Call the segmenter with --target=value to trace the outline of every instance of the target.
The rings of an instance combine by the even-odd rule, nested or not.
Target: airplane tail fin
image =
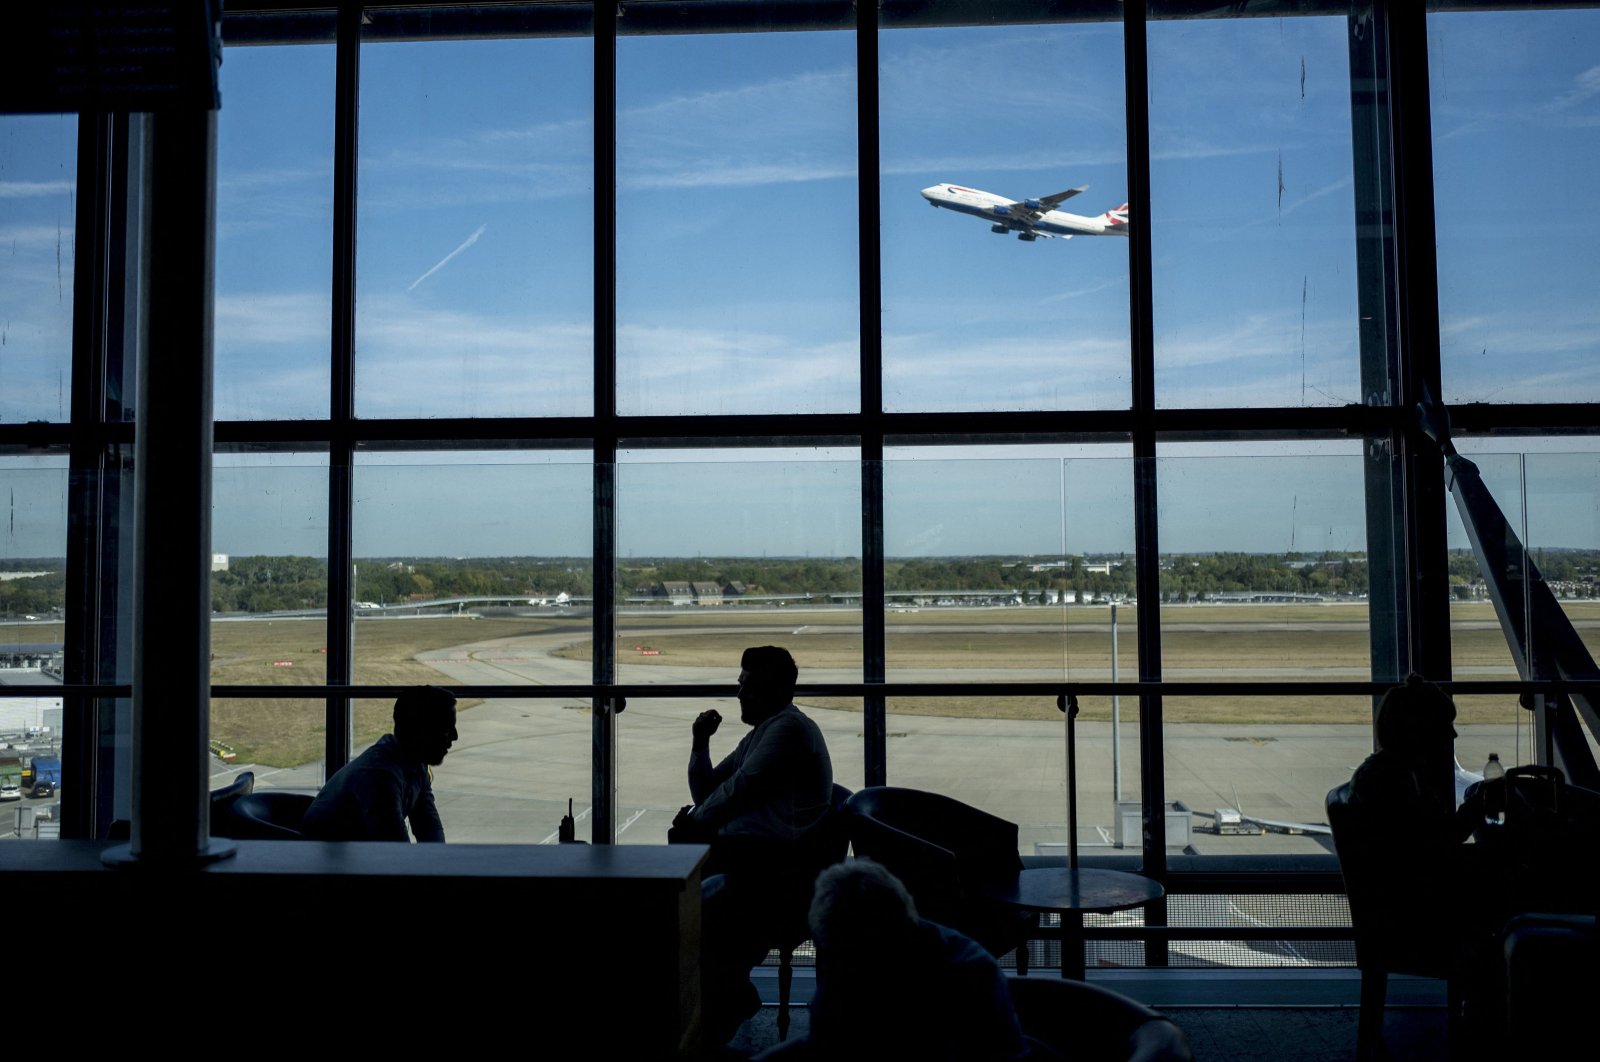
[[[1125,203],[1101,215],[1110,227],[1125,227],[1128,223],[1128,216],[1129,204]]]

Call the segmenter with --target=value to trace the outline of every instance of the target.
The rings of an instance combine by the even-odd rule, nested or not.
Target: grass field
[[[1370,673],[1367,615],[1364,605],[1300,606],[1227,606],[1175,606],[1163,609],[1161,646],[1164,674],[1171,679],[1268,682],[1318,679],[1360,681]],[[949,671],[953,680],[979,669],[1016,673],[1017,680],[1070,677],[1103,682],[1111,674],[1109,609],[1036,607],[1004,609],[930,609],[892,612],[888,617],[887,652],[890,679],[929,669]],[[716,608],[619,615],[619,641],[634,666],[691,666],[730,674],[745,646],[764,643],[787,644],[805,669],[859,670],[863,653],[859,611],[850,610],[754,610]],[[439,682],[442,674],[415,658],[421,653],[467,643],[542,635],[587,624],[582,614],[542,617],[432,618],[360,622],[356,628],[356,682],[403,685]],[[213,682],[232,685],[311,685],[325,681],[325,624],[320,620],[266,620],[212,624]],[[323,701],[237,698],[212,703],[212,737],[231,746],[242,761],[289,767],[321,758],[323,750]],[[1365,698],[1240,698],[1167,698],[1163,718],[1173,723],[1361,723],[1370,717]],[[1452,645],[1459,678],[1516,677],[1508,650],[1488,604],[1452,608]],[[890,714],[1060,719],[1049,698],[898,698],[889,705]],[[1459,723],[1509,722],[1517,710],[1503,698],[1461,698]],[[1119,678],[1135,678],[1137,630],[1131,607],[1118,609]],[[356,741],[365,742],[388,730],[389,702],[360,701],[356,706]],[[1568,602],[1566,611],[1592,648],[1600,648],[1600,602]],[[5,627],[4,642],[60,642],[61,624]],[[1085,698],[1082,719],[1109,719],[1110,699]],[[579,635],[557,652],[568,659],[589,659],[592,645]],[[808,704],[859,711],[856,699],[812,698]],[[1136,720],[1137,705],[1124,698],[1122,719]],[[645,644],[661,655],[642,656],[629,651]]]

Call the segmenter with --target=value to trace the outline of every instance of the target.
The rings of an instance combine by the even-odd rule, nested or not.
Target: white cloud
[[[0,182],[0,199],[31,198],[62,194],[71,194],[75,189],[75,182],[71,180],[33,181],[20,181],[9,180]]]

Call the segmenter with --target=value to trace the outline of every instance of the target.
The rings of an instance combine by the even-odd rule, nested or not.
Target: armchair
[[[1026,943],[1038,917],[987,897],[989,887],[1014,879],[1022,869],[1016,824],[941,794],[907,788],[871,787],[857,792],[846,803],[849,835],[855,854],[877,860],[906,885],[922,917],[965,933],[997,957],[1015,949],[1018,972],[1025,973],[1028,965]]]

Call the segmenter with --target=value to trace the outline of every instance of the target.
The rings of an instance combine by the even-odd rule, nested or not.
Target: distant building
[[[229,570],[229,554],[213,552],[211,556],[211,572],[217,572]]]
[[[720,606],[723,602],[723,592],[721,586],[715,582],[692,582],[690,586],[696,603],[702,606]]]
[[[693,595],[690,582],[685,581],[666,581],[661,584],[663,595],[675,606],[693,604]]]
[[[723,594],[725,598],[732,599],[744,596],[748,591],[745,584],[737,580],[732,580],[724,589]]]

